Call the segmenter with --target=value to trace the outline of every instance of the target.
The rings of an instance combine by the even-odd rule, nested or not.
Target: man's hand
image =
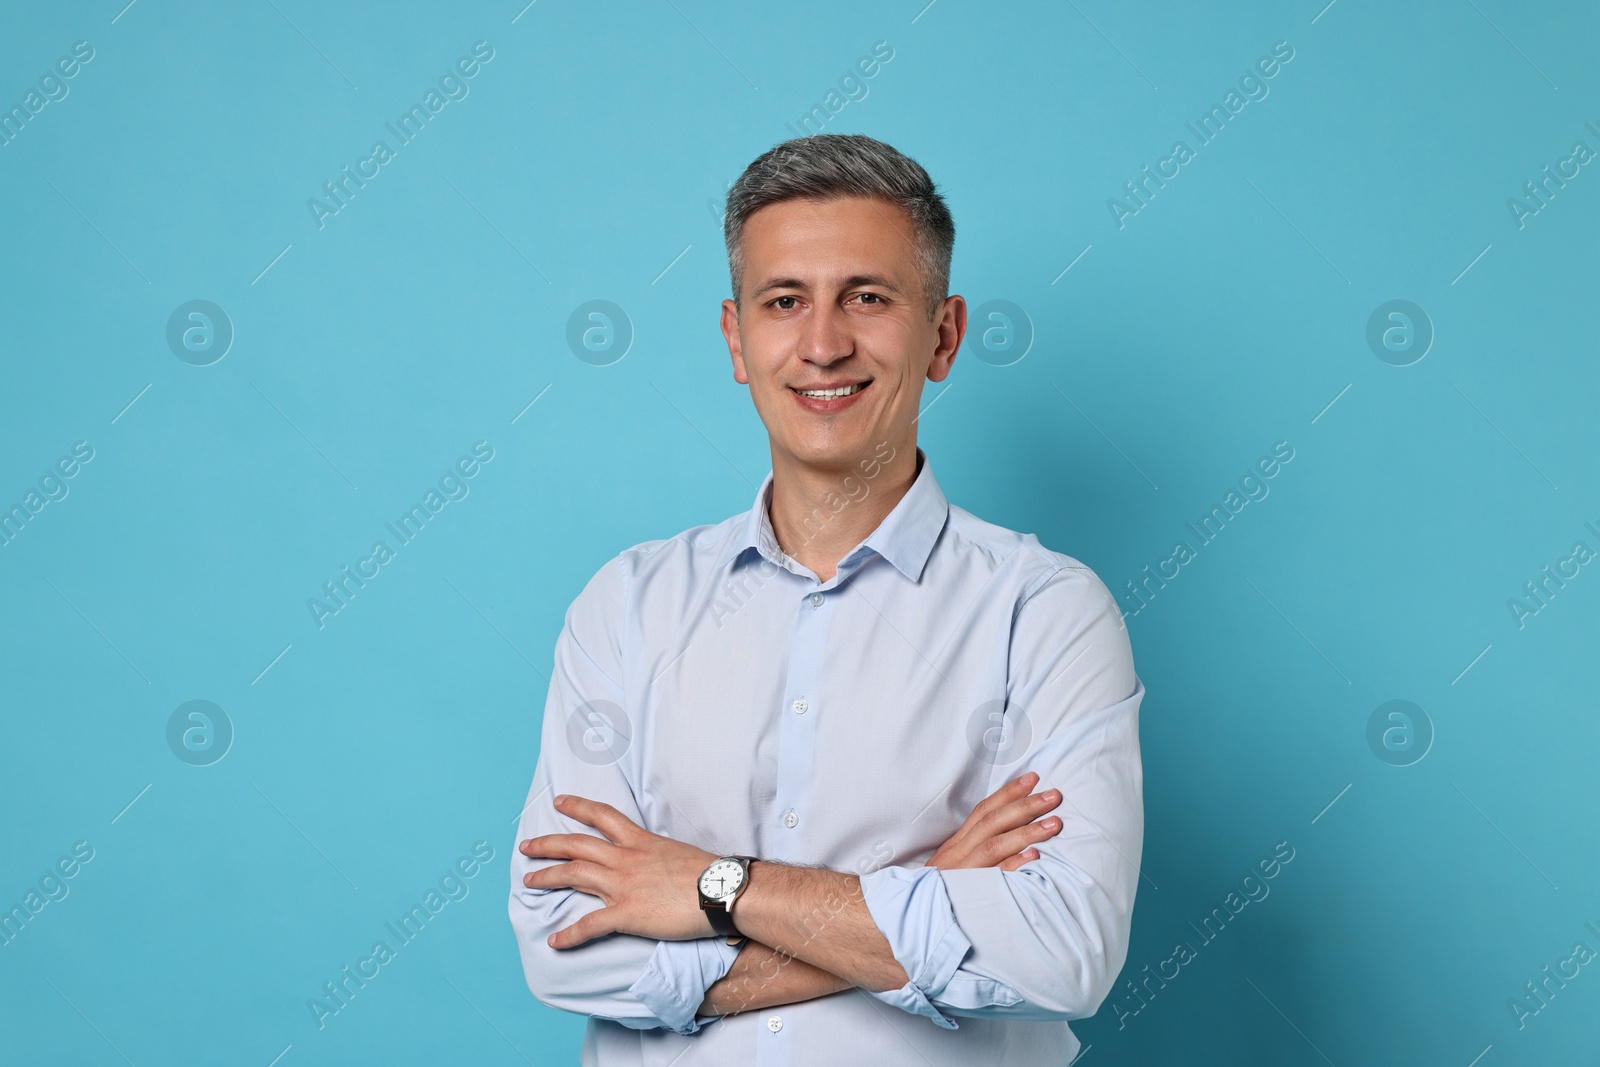
[[[606,840],[589,834],[550,834],[521,842],[518,849],[530,858],[559,858],[569,860],[526,875],[523,883],[530,888],[573,888],[600,898],[605,905],[551,936],[547,942],[556,949],[571,948],[608,933],[619,932],[665,940],[686,940],[715,934],[699,903],[695,884],[700,874],[718,856],[688,844],[648,832],[609,805],[579,797],[563,795],[554,802],[559,811],[602,832]],[[1038,774],[1029,771],[981,801],[956,833],[924,865],[946,869],[995,867],[1012,872],[1039,855],[1030,845],[1056,834],[1063,825],[1058,817],[1033,820],[1060,805],[1062,797],[1057,789],[1030,796]]]
[[[716,934],[698,901],[697,878],[718,856],[691,845],[646,831],[610,805],[576,796],[557,796],[554,803],[558,811],[603,833],[608,840],[584,833],[546,835],[522,841],[518,850],[532,858],[560,858],[570,860],[525,875],[524,886],[541,889],[569,887],[600,898],[606,905],[547,938],[551,948],[570,948],[615,931],[661,940],[687,940]]]
[[[1052,818],[1028,825],[1033,818],[1058,806],[1062,797],[1054,790],[1030,798],[1029,794],[1039,777],[1031,772],[1001,787],[978,805],[960,829],[926,865],[949,869],[997,865],[1001,870],[1015,870],[1039,854],[1031,847],[1018,851],[1026,843],[1044,840],[1061,830],[1060,819]],[[728,973],[708,989],[697,1015],[718,1016],[805,1001],[855,988],[848,980],[754,940],[748,940]],[[984,862],[990,855],[1001,861]]]
[[[1059,832],[1063,822],[1054,816],[1033,822],[1035,818],[1059,806],[1063,796],[1055,788],[1036,795],[1029,795],[1039,778],[1035,772],[1029,772],[1003,786],[977,805],[959,830],[941,846],[925,865],[945,869],[997,867],[1006,871],[1014,871],[1040,854],[1030,844],[1044,840]]]

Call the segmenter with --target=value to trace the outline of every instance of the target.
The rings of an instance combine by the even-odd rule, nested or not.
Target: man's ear
[[[733,366],[735,380],[741,384],[749,385],[749,378],[745,368],[739,331],[738,307],[732,299],[722,301],[720,325],[728,347]]]
[[[930,381],[941,382],[947,377],[965,334],[967,326],[967,308],[963,297],[953,294],[942,304],[937,330],[937,341],[930,363],[927,376]]]

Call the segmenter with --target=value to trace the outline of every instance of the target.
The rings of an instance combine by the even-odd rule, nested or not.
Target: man
[[[946,379],[966,328],[966,302],[947,293],[954,225],[923,167],[871,137],[824,134],[782,143],[754,161],[730,191],[725,229],[734,292],[721,315],[736,381],[747,386],[770,438],[772,468],[748,513],[625,550],[597,572],[568,610],[556,650],[537,767],[518,831],[509,908],[530,989],[543,1004],[589,1015],[581,1062],[598,1065],[1068,1064],[1080,1047],[1066,1021],[1095,1013],[1125,961],[1144,830],[1137,711],[1144,693],[1114,598],[1084,564],[948,504],[915,437],[923,382]]]

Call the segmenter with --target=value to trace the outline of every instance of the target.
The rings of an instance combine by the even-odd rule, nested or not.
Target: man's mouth
[[[810,389],[793,389],[797,394],[809,398],[826,400],[852,395],[864,389],[870,384],[870,380],[830,388]]]

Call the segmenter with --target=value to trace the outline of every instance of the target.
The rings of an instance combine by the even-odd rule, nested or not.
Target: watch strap
[[[739,936],[731,918],[722,902],[716,901],[705,905],[703,909],[715,933],[720,936],[728,937]]]

